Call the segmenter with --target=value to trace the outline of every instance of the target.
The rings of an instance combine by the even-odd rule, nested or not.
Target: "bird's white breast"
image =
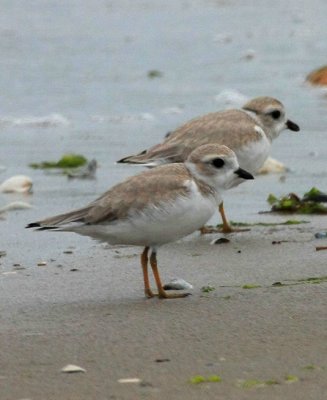
[[[216,210],[216,200],[212,195],[208,196],[204,196],[199,190],[194,181],[187,181],[186,184],[189,189],[188,195],[175,198],[167,202],[163,202],[158,205],[149,205],[140,212],[135,211],[130,214],[128,218],[114,223],[105,223],[89,225],[83,225],[73,230],[83,235],[87,235],[99,240],[108,242],[111,244],[124,244],[148,246],[155,246],[176,240],[190,234],[204,225],[210,218]]]
[[[258,133],[261,133],[261,139],[257,141],[248,143],[240,148],[234,150],[236,154],[241,168],[246,170],[251,173],[255,174],[262,166],[269,155],[271,144],[264,133],[261,127],[257,126],[255,128]]]

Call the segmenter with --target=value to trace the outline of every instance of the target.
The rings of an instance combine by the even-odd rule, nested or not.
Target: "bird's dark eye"
[[[281,112],[279,110],[275,110],[271,112],[270,115],[271,115],[273,119],[277,119],[281,116]]]
[[[213,166],[217,168],[221,168],[223,167],[225,163],[223,159],[219,158],[214,158],[216,159],[213,159],[211,163],[212,163]]]

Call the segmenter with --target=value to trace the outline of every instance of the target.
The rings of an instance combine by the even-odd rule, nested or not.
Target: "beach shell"
[[[70,364],[67,365],[61,369],[61,372],[66,373],[74,373],[81,372],[85,373],[86,371],[86,370],[78,366]]]
[[[141,379],[137,378],[120,378],[122,379],[118,379],[118,383],[140,383],[141,381]]]
[[[30,192],[33,184],[31,179],[27,176],[23,175],[16,175],[10,178],[9,178],[3,182],[0,186],[0,192],[7,193],[15,192],[20,193],[25,193]]]
[[[309,82],[314,85],[326,86],[327,84],[327,66],[324,66],[320,68],[315,70],[308,75],[306,79]]]
[[[270,157],[268,157],[264,164],[258,172],[258,174],[265,175],[265,174],[276,173],[283,173],[287,171],[287,167],[284,164],[277,160]]]
[[[220,92],[220,93],[215,96],[215,101],[222,104],[233,107],[242,107],[249,99],[247,96],[240,92],[236,90],[231,89],[227,89]]]
[[[172,278],[168,283],[164,285],[164,289],[167,290],[177,290],[192,289],[193,287],[192,285],[183,279],[181,278]]]
[[[28,209],[33,207],[29,204],[29,203],[21,201],[14,201],[0,208],[0,213],[21,209]]]

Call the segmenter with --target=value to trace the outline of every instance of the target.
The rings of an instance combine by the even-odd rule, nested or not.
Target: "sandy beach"
[[[327,229],[325,216],[258,214],[271,208],[266,200],[270,192],[278,197],[294,191],[301,197],[314,186],[327,193],[327,104],[326,91],[308,86],[305,78],[312,70],[326,64],[327,1],[286,1],[196,0],[173,1],[163,0],[80,0],[69,2],[35,0],[31,2],[5,1],[0,14],[0,138],[0,184],[14,175],[27,175],[33,182],[33,194],[25,195],[0,193],[0,209],[21,200],[31,207],[0,214],[0,400],[186,400],[212,399],[231,400],[325,400],[327,391],[327,340],[326,251],[316,251],[316,246],[327,246],[327,239],[315,239],[314,234]],[[192,296],[174,300],[144,299],[139,247],[110,248],[73,234],[42,233],[24,229],[28,223],[86,205],[119,181],[141,170],[132,166],[114,164],[117,160],[160,142],[166,134],[194,117],[227,108],[240,107],[245,98],[272,95],[284,103],[289,118],[301,127],[301,132],[283,132],[273,144],[271,155],[289,168],[286,173],[261,176],[228,192],[224,198],[227,216],[233,221],[277,223],[292,219],[309,221],[298,225],[252,226],[250,231],[229,235],[230,243],[214,245],[209,243],[222,235],[194,236],[160,248],[158,259],[162,280],[166,282],[175,277],[182,278],[193,285]],[[96,180],[81,180],[30,168],[28,164],[59,160],[66,153],[76,153],[97,161]],[[86,371],[72,374],[60,372],[68,364],[77,365]],[[220,222],[217,213],[210,223]]]
[[[85,249],[74,249],[72,254],[64,253],[44,266],[35,266],[32,276],[28,270],[14,270],[1,277],[0,380],[1,400],[28,399],[34,400],[49,399],[189,399],[324,399],[326,394],[326,252],[314,250],[325,241],[313,239],[313,233],[322,228],[320,218],[310,218],[310,223],[296,226],[252,227],[251,231],[229,236],[231,243],[210,245],[212,239],[222,235],[209,235],[199,238],[194,237],[162,248],[158,257],[164,282],[173,277],[180,277],[193,284],[192,296],[184,299],[169,300],[145,299],[142,292],[142,279],[137,248],[104,249],[89,242]],[[215,375],[221,377],[221,382],[190,383],[191,379],[199,375],[205,378]],[[60,371],[67,363],[82,367],[87,372],[66,374]],[[139,383],[119,383],[119,379],[138,378]],[[205,294],[200,288],[210,285],[214,290]],[[315,283],[307,279],[313,277],[319,278]],[[10,293],[19,293],[13,299]]]

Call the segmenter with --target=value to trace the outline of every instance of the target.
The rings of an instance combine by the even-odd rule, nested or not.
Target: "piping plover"
[[[215,212],[217,201],[221,202],[221,195],[224,191],[241,183],[246,179],[254,179],[251,174],[240,168],[234,152],[225,146],[212,144],[201,146],[194,150],[183,163],[170,164],[147,170],[116,185],[96,200],[84,207],[70,212],[29,224],[27,228],[34,228],[73,232],[91,237],[100,241],[117,244],[144,246],[144,250],[141,256],[144,282],[144,290],[147,297],[155,296],[150,289],[148,271],[148,253],[151,248],[150,262],[160,298],[170,298],[183,297],[187,294],[177,294],[169,295],[164,291],[159,275],[156,256],[157,250],[161,245],[181,238],[200,228]]]
[[[240,109],[235,109],[211,113],[191,120],[170,133],[163,142],[152,147],[142,152],[137,155],[126,157],[117,162],[121,163],[142,164],[148,166],[155,166],[166,163],[183,162],[194,148],[204,144],[215,143],[226,145],[236,153],[240,166],[254,175],[263,165],[268,156],[272,142],[285,128],[294,131],[299,131],[299,126],[286,118],[283,104],[276,99],[269,97],[258,97],[249,101]],[[223,231],[228,233],[232,231],[224,212],[223,203],[218,206],[223,222]]]

